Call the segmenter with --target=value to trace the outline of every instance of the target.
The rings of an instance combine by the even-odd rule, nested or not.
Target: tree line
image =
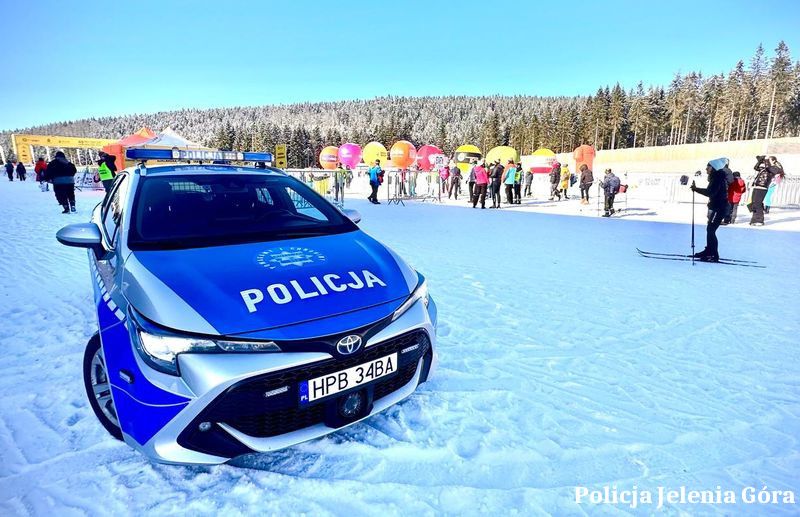
[[[789,136],[800,136],[800,61],[793,62],[788,46],[781,40],[770,57],[760,45],[747,63],[741,59],[728,73],[706,76],[699,72],[676,73],[669,85],[638,85],[627,91],[620,85],[599,87],[594,95],[570,97],[505,96],[385,97],[361,100],[199,110],[192,109],[54,123],[0,134],[0,141],[7,150],[10,132],[115,138],[124,136],[146,126],[158,131],[170,127],[190,139],[220,149],[247,150],[273,150],[277,143],[287,143],[289,167],[314,166],[323,146],[354,142],[363,145],[375,139],[388,147],[397,140],[409,140],[415,145],[434,144],[449,154],[459,145],[470,142],[485,151],[497,145],[511,145],[526,155],[543,146],[558,152],[570,151],[584,142],[596,146],[597,150]]]

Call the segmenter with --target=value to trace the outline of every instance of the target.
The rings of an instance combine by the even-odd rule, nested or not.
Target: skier
[[[491,184],[492,208],[501,208],[501,183],[504,170],[500,160],[496,160],[490,174]]]
[[[559,188],[562,193],[565,200],[569,199],[567,193],[569,185],[571,175],[568,166],[568,164],[564,164],[561,170]]]
[[[693,180],[691,190],[709,198],[708,207],[707,241],[706,248],[702,251],[697,253],[693,256],[704,262],[719,262],[718,242],[716,232],[723,220],[728,214],[729,208],[727,188],[727,178],[724,169],[727,165],[727,158],[718,158],[708,162],[706,169],[708,174],[709,184],[707,188],[698,188]]]
[[[36,163],[34,168],[36,180],[39,183],[41,192],[49,191],[49,183],[46,181],[45,176],[47,165],[43,157],[39,157]]]
[[[369,181],[371,189],[371,193],[367,199],[374,204],[380,204],[377,197],[378,188],[380,184],[379,176],[381,172],[380,161],[379,159],[375,159],[374,166],[370,168],[368,172],[369,176]]]
[[[522,167],[520,162],[516,163],[515,172],[514,191],[515,203],[517,204],[521,204],[521,193],[522,171]]]
[[[727,191],[729,206],[729,215],[723,219],[722,225],[734,224],[736,219],[738,209],[738,205],[743,195],[747,189],[746,185],[739,172],[733,172],[734,181],[729,185]]]
[[[507,204],[514,204],[514,196],[513,192],[516,175],[516,167],[513,160],[509,160],[504,170],[502,177],[502,181],[505,187],[506,199]]]
[[[613,207],[615,196],[619,191],[620,185],[620,181],[618,177],[614,175],[610,168],[605,170],[605,175],[604,180],[600,182],[600,186],[604,191],[605,202],[604,206],[605,212],[603,217],[610,217],[615,211]]]
[[[19,181],[26,181],[26,174],[27,172],[25,167],[23,163],[21,161],[17,163],[16,170],[17,177]]]
[[[489,181],[487,172],[483,165],[482,161],[479,161],[473,170],[475,175],[475,188],[473,200],[473,208],[475,208],[480,198],[481,208],[486,209],[485,200],[487,192],[488,182]]]
[[[67,214],[71,212],[76,212],[75,202],[74,181],[74,176],[77,172],[75,165],[68,161],[62,150],[55,153],[55,158],[47,165],[46,172],[46,178],[52,181],[56,198],[59,203],[64,209],[62,213]]]
[[[9,181],[13,181],[14,167],[10,159],[5,163],[5,168]]]
[[[593,174],[586,164],[581,164],[580,169],[580,181],[579,185],[581,197],[581,204],[588,205],[589,203],[589,190],[593,183]]]
[[[774,156],[770,156],[768,160],[765,155],[757,156],[757,162],[753,169],[758,171],[752,185],[752,200],[751,202],[753,214],[749,225],[764,226],[764,202],[768,189],[772,182],[773,178],[776,174],[783,174],[783,168]]]
[[[560,202],[561,197],[560,193],[558,189],[561,176],[561,167],[560,163],[556,161],[553,165],[551,171],[549,175],[550,179],[551,193],[549,200],[552,201],[556,196]]]

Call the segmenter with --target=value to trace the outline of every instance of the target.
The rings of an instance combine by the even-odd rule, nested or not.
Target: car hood
[[[330,321],[341,321],[352,328],[372,323],[391,314],[413,290],[417,283],[417,273],[393,252],[361,230],[341,234],[281,241],[177,250],[133,251],[126,260],[122,291],[133,307],[151,321],[173,329],[204,334],[231,335],[276,329],[276,336],[287,337],[286,326],[301,326],[308,338],[349,330]],[[320,325],[311,324],[319,319]]]

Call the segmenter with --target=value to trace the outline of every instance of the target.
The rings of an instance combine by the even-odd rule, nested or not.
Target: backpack
[[[378,183],[379,185],[383,184],[384,180],[385,171],[381,169],[379,173],[378,174]]]
[[[572,186],[577,182],[577,177],[575,173],[571,173],[573,174],[570,174],[569,185]]]

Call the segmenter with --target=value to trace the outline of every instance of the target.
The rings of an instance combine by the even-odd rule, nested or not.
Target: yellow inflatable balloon
[[[504,166],[508,160],[512,160],[516,163],[519,162],[519,153],[513,148],[509,146],[499,146],[491,149],[486,155],[486,162],[491,163],[499,159]]]
[[[471,159],[480,159],[482,156],[480,149],[473,145],[465,144],[458,147],[455,151],[455,155],[454,157],[457,167],[461,170],[462,174],[468,174],[471,166]]]
[[[388,153],[386,148],[381,143],[373,141],[367,144],[362,151],[362,156],[364,163],[368,166],[374,165],[375,159],[379,160],[382,167],[388,166]]]

